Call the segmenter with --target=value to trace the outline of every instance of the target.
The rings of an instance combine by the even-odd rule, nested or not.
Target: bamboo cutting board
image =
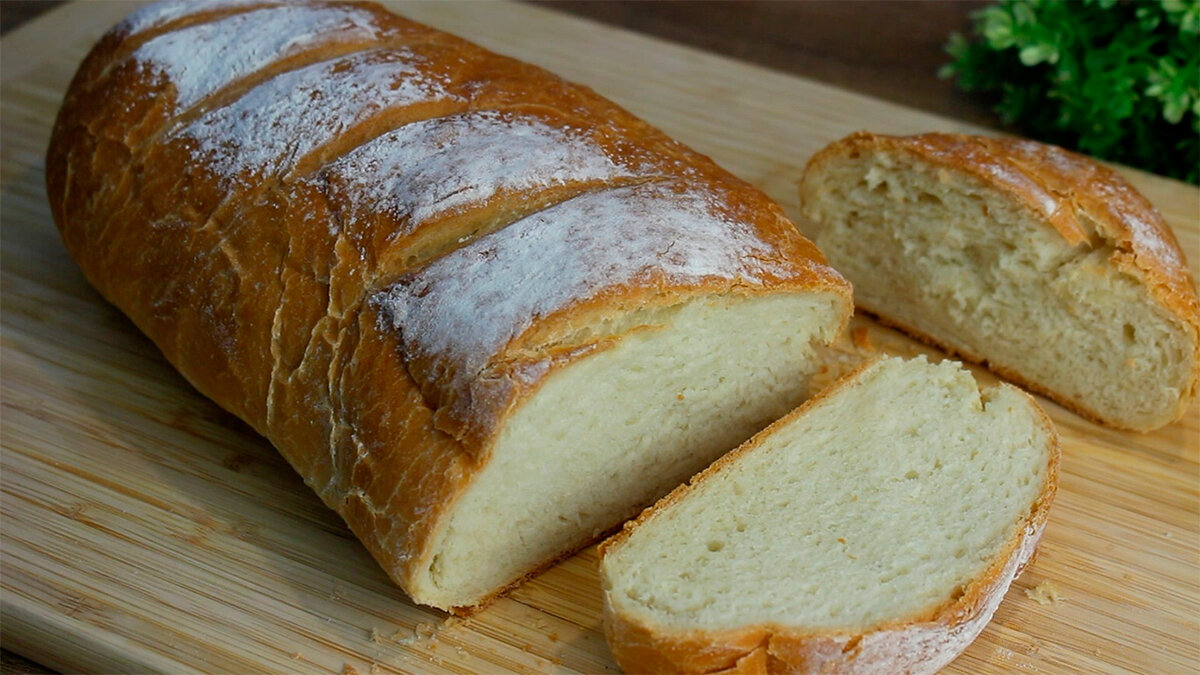
[[[81,3],[63,7],[4,38],[0,188],[3,296],[2,612],[4,646],[57,669],[94,671],[599,672],[615,670],[600,633],[600,596],[594,547],[574,556],[466,621],[412,605],[266,442],[188,387],[132,325],[88,287],[60,244],[44,199],[42,157],[57,104],[78,62],[94,39],[131,8],[125,3]],[[1192,672],[1200,662],[1200,415],[1194,406],[1183,421],[1147,436],[1103,429],[1043,401],[1063,436],[1062,481],[1039,557],[1016,584],[987,630],[949,672]],[[970,129],[956,123],[799,79],[525,5],[419,3],[399,5],[400,12],[588,84],[765,189],[796,215],[795,183],[806,159],[822,145],[859,128],[891,133]],[[1200,262],[1200,189],[1134,172],[1130,178],[1163,210],[1193,263]],[[921,348],[860,318],[875,344],[906,354]],[[1059,601],[1040,605],[1027,592],[1047,582],[1059,590]]]

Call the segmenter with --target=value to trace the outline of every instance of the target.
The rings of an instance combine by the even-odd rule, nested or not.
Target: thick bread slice
[[[1182,252],[1160,214],[1119,175],[1089,159],[1058,148],[1028,141],[933,134],[895,138],[860,132],[829,146],[810,161],[800,187],[805,214],[817,227],[817,241],[834,266],[853,282],[858,305],[915,335],[972,359],[1093,419],[1120,428],[1150,430],[1178,419],[1196,394],[1200,375],[1200,303]]]
[[[953,660],[984,628],[1008,587],[1033,554],[1056,489],[1059,455],[1057,436],[1048,418],[1027,394],[1008,384],[980,390],[971,374],[952,361],[932,365],[921,359],[888,358],[870,363],[753,438],[659,502],[601,546],[606,635],[615,658],[627,672],[933,672]]]
[[[365,3],[176,0],[140,10],[105,36],[88,57],[64,99],[47,157],[47,192],[65,244],[93,285],[131,318],[198,389],[267,437],[415,601],[457,611],[475,609],[510,585],[599,536],[798,403],[817,362],[813,344],[833,340],[852,311],[849,286],[765,195],[586,88]]]

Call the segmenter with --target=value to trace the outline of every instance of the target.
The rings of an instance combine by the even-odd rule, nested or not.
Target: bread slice
[[[1056,488],[1059,456],[1057,436],[1048,418],[1029,396],[1007,383],[980,390],[971,374],[952,360],[938,364],[892,357],[870,363],[753,438],[659,502],[601,546],[606,635],[617,662],[628,672],[932,672],[948,663],[971,643],[992,616],[1008,586],[1031,558]]]
[[[1120,428],[1151,430],[1179,418],[1195,395],[1200,374],[1200,303],[1182,252],[1160,214],[1119,175],[1087,158],[1031,141],[933,134],[900,138],[858,133],[829,146],[811,159],[800,186],[804,212],[817,228],[816,241],[835,267],[853,282],[856,304],[911,333],[974,360],[1093,419]]]

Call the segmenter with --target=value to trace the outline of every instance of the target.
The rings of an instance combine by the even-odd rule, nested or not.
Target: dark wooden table
[[[937,78],[936,71],[947,60],[942,48],[950,31],[967,31],[970,13],[987,3],[976,0],[808,0],[801,2],[724,1],[702,2],[681,1],[661,2],[553,0],[542,4],[560,11],[637,31],[823,82],[901,104],[984,126],[998,126],[985,105],[956,91],[949,82]],[[50,0],[0,0],[0,33],[6,33],[62,3]],[[6,650],[0,653],[0,675],[53,672]]]

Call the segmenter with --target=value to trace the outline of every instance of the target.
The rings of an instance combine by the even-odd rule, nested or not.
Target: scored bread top
[[[448,106],[460,98],[446,89],[448,74],[436,72],[432,65],[442,51],[431,45],[423,45],[420,51],[408,45],[358,52],[285,72],[260,84],[226,106],[216,108],[171,133],[169,140],[191,141],[192,153],[202,158],[221,181],[280,172],[310,155],[335,135],[352,128],[385,110],[437,104]]]
[[[384,37],[386,29],[378,14],[363,8],[322,7],[318,5],[288,4],[282,6],[250,11],[164,33],[140,45],[126,58],[137,65],[152,79],[162,79],[169,83],[174,92],[173,103],[176,112],[189,108],[204,98],[284,57],[295,55],[318,45],[352,44],[377,40]]]
[[[1195,283],[1176,238],[1159,212],[1123,176],[1091,159],[1056,146],[1022,139],[936,133],[902,137],[874,134],[862,130],[824,148],[809,161],[810,168],[834,157],[872,150],[909,152],[935,165],[969,173],[1011,196],[1052,225],[1069,245],[1105,245],[1113,248],[1113,262],[1148,283],[1156,297],[1167,307],[1176,312],[1200,334],[1200,308]]]

